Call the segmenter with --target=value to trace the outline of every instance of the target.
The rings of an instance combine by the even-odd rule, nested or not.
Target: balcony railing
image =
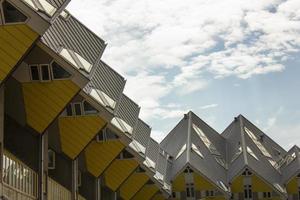
[[[9,152],[5,152],[3,158],[3,193],[7,198],[15,200],[33,200],[37,199],[38,189],[38,177],[37,173],[20,161],[14,156],[10,153]]]
[[[71,192],[67,189],[49,177],[48,178],[48,200],[71,200]]]

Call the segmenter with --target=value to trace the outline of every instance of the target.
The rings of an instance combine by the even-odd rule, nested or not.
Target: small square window
[[[76,116],[78,116],[82,115],[81,103],[75,103],[73,104],[74,108],[74,112]]]
[[[49,81],[50,80],[50,76],[49,65],[41,65],[41,80],[45,81]]]
[[[39,70],[37,65],[31,65],[30,68],[31,80],[36,81],[40,80],[39,79]]]
[[[72,116],[72,108],[71,104],[68,104],[66,108],[66,112],[67,116]]]
[[[49,149],[48,152],[48,169],[55,169],[55,152],[53,150]]]

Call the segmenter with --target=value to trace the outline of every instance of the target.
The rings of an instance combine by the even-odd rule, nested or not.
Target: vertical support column
[[[3,194],[3,187],[2,189],[3,183],[3,161],[4,143],[4,86],[2,85],[0,89],[0,178],[0,185],[1,183],[0,190],[0,196],[4,195]]]
[[[47,200],[47,194],[48,186],[47,188],[48,182],[48,131],[44,131],[46,132],[40,136],[39,145],[39,170],[38,189],[38,199],[41,200]]]
[[[96,200],[101,200],[102,198],[101,190],[102,184],[102,177],[98,177],[97,179],[96,177]]]
[[[76,159],[72,161],[72,200],[78,200],[78,160],[76,157]]]

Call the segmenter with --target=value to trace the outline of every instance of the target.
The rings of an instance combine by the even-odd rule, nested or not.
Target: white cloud
[[[218,107],[218,104],[210,104],[202,106],[201,105],[200,109],[204,110]]]

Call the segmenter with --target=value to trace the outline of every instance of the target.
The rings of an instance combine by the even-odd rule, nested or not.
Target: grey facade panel
[[[152,161],[157,162],[159,151],[159,145],[156,141],[151,138],[150,139],[148,145],[146,149],[146,157],[149,157]]]
[[[117,117],[119,117],[122,119],[127,123],[134,129],[137,122],[140,110],[140,108],[137,104],[124,94],[123,93],[115,113]]]
[[[156,165],[156,171],[157,171],[162,174],[165,175],[166,175],[167,163],[166,157],[164,156],[160,153],[159,152],[158,159]]]
[[[133,133],[133,138],[145,147],[147,147],[150,137],[151,132],[151,128],[144,122],[140,119],[138,119],[137,125]]]
[[[296,158],[290,163],[287,165],[285,165],[281,168],[282,172],[282,183],[287,183],[291,178],[300,173],[300,159],[299,150],[298,152],[297,147],[294,146],[292,149],[291,148],[287,154],[288,155],[292,155],[294,153],[296,154]]]
[[[60,16],[59,16],[42,37],[41,40],[53,50],[56,52],[62,47],[73,50],[92,64],[94,64],[98,62],[105,48],[105,44],[103,40],[92,32],[74,17],[70,16],[67,20]]]
[[[89,86],[93,87],[102,91],[115,101],[118,102],[123,91],[125,86],[126,81],[125,80],[122,76],[112,69],[112,68],[102,61],[100,61],[94,68],[91,75],[91,80],[89,84]]]
[[[48,2],[57,8],[59,8],[66,2],[70,0],[68,0],[47,0]]]

